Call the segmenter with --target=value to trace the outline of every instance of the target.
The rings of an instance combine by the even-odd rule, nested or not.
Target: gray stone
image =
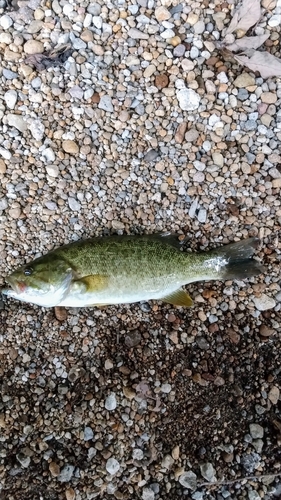
[[[177,100],[178,98],[180,108],[183,110],[191,111],[197,109],[199,106],[201,98],[200,98],[199,94],[198,94],[192,89],[191,89],[184,88],[177,91]]]
[[[155,498],[155,494],[153,490],[147,487],[144,487],[142,493],[142,500],[154,500]]]
[[[194,24],[193,29],[196,34],[202,34],[205,30],[205,24],[203,19],[200,19],[199,21]]]
[[[130,28],[130,30],[128,32],[128,36],[134,39],[143,39],[145,40],[149,38],[149,36],[148,34],[141,31],[135,28]]]
[[[68,204],[71,210],[79,212],[81,208],[81,204],[78,201],[71,197],[69,197],[68,200]]]
[[[102,97],[101,95],[100,101],[98,107],[103,110],[107,112],[113,112],[114,108],[113,109],[112,101],[111,97],[107,95],[103,95]]]
[[[200,223],[205,223],[207,218],[207,213],[206,209],[200,209],[198,213],[197,218]]]
[[[210,462],[207,462],[201,465],[200,466],[201,476],[202,474],[203,478],[210,482],[214,482],[216,480],[215,475],[215,470],[213,466]]]
[[[71,479],[73,475],[75,469],[76,468],[72,465],[69,464],[64,466],[57,478],[57,480],[64,483],[65,482],[69,482]]]
[[[4,99],[6,104],[9,109],[14,109],[15,105],[17,101],[17,92],[14,90],[8,90],[4,95]]]
[[[179,478],[179,481],[182,486],[193,491],[196,490],[197,486],[197,478],[196,474],[191,471],[186,471],[188,472],[184,472]]]
[[[243,125],[242,128],[246,131],[251,131],[256,130],[257,126],[258,125],[256,121],[252,120],[248,120],[241,125]]]
[[[238,99],[242,101],[244,101],[249,98],[249,94],[248,90],[244,89],[245,88],[241,88],[238,90],[237,97]]]
[[[147,162],[151,162],[155,160],[159,155],[159,150],[151,149],[145,154],[143,160]]]
[[[120,468],[120,464],[119,463],[116,459],[112,458],[109,458],[106,463],[106,469],[109,474],[114,475],[118,472]]]
[[[68,92],[73,98],[82,99],[83,97],[84,92],[83,91],[79,86],[74,86],[68,90]]]
[[[53,150],[49,147],[42,151],[42,155],[48,163],[49,162],[53,162],[55,159],[55,154]]]
[[[6,119],[7,117],[7,122],[9,126],[14,127],[21,132],[25,132],[27,129],[28,125],[27,123],[21,115],[13,114],[7,114]]]
[[[173,52],[174,57],[182,57],[185,53],[186,49],[185,45],[181,44],[180,44],[176,46]]]
[[[87,8],[87,12],[95,16],[98,16],[100,14],[101,10],[101,5],[97,3],[91,3]]]
[[[3,76],[7,79],[11,80],[15,78],[18,78],[18,73],[16,73],[12,71],[5,68],[3,70]]]
[[[0,197],[0,211],[2,211],[8,208],[8,202],[6,198],[2,197],[1,199]]]
[[[43,139],[45,131],[45,127],[43,123],[38,119],[33,119],[29,126],[29,129],[31,133],[31,134],[36,141],[40,141]]]
[[[84,441],[88,441],[93,439],[94,435],[93,431],[91,427],[85,427],[84,430]]]
[[[276,304],[275,300],[271,297],[270,297],[265,294],[261,294],[261,296],[259,297],[254,297],[253,300],[254,303],[256,308],[260,311],[263,311],[274,308]]]
[[[251,423],[249,427],[250,427],[250,433],[253,439],[255,439],[262,438],[264,435],[264,430],[262,426],[258,424],[254,423]]]
[[[19,453],[16,457],[18,461],[21,465],[24,468],[28,468],[30,464],[31,460],[29,456],[24,455],[23,453]]]
[[[116,397],[114,393],[112,393],[106,398],[105,403],[105,408],[109,411],[115,410],[117,406],[117,404]]]

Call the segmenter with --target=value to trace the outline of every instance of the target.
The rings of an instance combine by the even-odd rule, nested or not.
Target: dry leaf
[[[27,57],[24,61],[27,65],[35,67],[39,72],[50,67],[64,64],[68,58],[72,55],[72,50],[70,44],[66,44],[58,47],[50,51],[42,53],[33,54]]]
[[[260,0],[243,0],[239,8],[235,11],[232,19],[227,29],[225,34],[231,33],[235,31],[239,30],[246,33],[249,29],[258,22],[261,16],[261,11]]]
[[[242,51],[246,51],[252,49],[256,49],[262,45],[268,38],[270,34],[266,34],[257,36],[249,37],[244,37],[236,40],[231,44],[225,46],[226,49],[233,52]]]
[[[275,76],[281,76],[281,60],[267,52],[262,52],[256,51],[249,57],[242,55],[237,55],[233,54],[233,56],[240,64],[249,68],[250,70],[259,72],[262,78],[267,78]]]

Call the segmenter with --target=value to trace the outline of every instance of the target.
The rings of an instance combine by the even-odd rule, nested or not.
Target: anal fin
[[[182,289],[179,289],[174,292],[168,295],[167,295],[161,299],[165,302],[170,303],[174,305],[187,307],[191,307],[193,304],[193,302],[191,298],[187,293],[187,292]]]

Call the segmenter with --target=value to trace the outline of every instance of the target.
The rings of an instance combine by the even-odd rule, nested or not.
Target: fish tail
[[[252,258],[259,244],[259,238],[250,238],[245,240],[227,245],[216,249],[208,253],[208,257],[210,257],[212,261],[217,262],[217,278],[225,280],[244,279],[261,274],[264,270],[263,266],[256,260]]]

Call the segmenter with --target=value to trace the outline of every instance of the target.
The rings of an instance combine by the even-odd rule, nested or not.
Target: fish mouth
[[[14,279],[10,277],[11,278],[7,278],[6,281],[11,289],[16,293],[19,294],[23,293],[26,290],[27,286],[24,282]]]

